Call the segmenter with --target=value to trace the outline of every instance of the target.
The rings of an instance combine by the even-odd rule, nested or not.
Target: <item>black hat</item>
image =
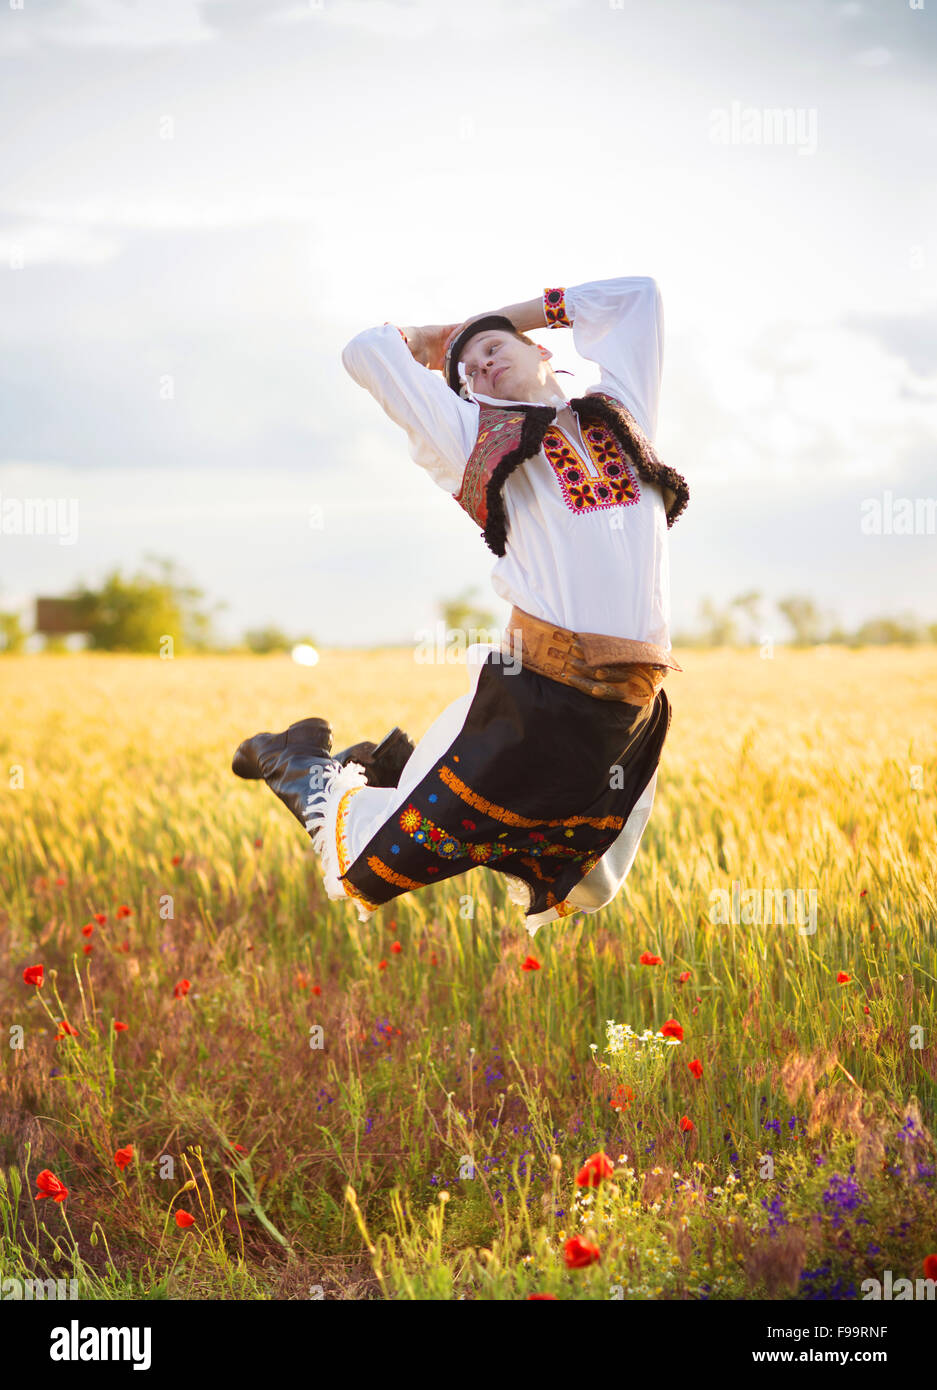
[[[479,333],[494,330],[509,332],[525,342],[531,342],[505,315],[491,314],[472,321],[463,328],[452,341],[446,353],[444,374],[449,385],[457,394],[461,394],[461,381],[458,374],[459,361],[465,348],[470,340]]]

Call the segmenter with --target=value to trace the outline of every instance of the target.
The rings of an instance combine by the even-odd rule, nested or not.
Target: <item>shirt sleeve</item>
[[[441,488],[453,495],[460,490],[465,467],[477,437],[479,406],[456,395],[440,375],[416,362],[396,326],[388,324],[363,331],[348,343],[342,353],[342,362],[354,381],[372,394],[388,416],[406,431],[412,459],[428,473]]]
[[[572,326],[575,349],[580,356],[599,364],[601,375],[597,389],[608,392],[627,406],[652,442],[656,434],[662,369],[664,327],[661,293],[652,277],[622,277],[544,291],[544,313],[550,327]]]

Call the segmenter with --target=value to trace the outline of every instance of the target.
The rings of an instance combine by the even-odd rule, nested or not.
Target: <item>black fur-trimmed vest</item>
[[[479,431],[474,447],[465,467],[461,487],[455,499],[482,529],[482,535],[491,552],[502,557],[506,552],[507,526],[502,492],[505,482],[515,468],[540,451],[547,430],[557,416],[553,406],[519,405],[502,407],[480,403]],[[603,425],[612,433],[640,478],[661,487],[668,529],[687,506],[690,490],[683,476],[661,462],[653,446],[627,407],[608,394],[596,392],[568,401],[582,426]]]

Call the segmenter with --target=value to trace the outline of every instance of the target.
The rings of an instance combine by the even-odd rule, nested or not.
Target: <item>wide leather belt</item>
[[[505,655],[520,660],[523,667],[580,690],[596,698],[621,701],[633,705],[646,706],[652,703],[665,678],[668,669],[683,670],[666,651],[653,644],[595,634],[573,632],[533,616],[515,606],[502,637],[502,650]]]

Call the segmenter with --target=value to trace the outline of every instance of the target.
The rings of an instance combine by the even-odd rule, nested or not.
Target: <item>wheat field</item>
[[[84,1298],[385,1299],[851,1299],[887,1269],[913,1280],[935,1271],[935,1102],[937,650],[925,649],[686,652],[667,684],[674,710],[651,821],[624,890],[609,908],[545,926],[532,941],[498,877],[484,868],[392,902],[363,925],[351,904],[326,900],[308,836],[266,787],[233,777],[230,757],[242,738],[314,714],[331,719],[335,749],[401,725],[415,740],[468,684],[463,666],[418,664],[409,651],[324,651],[313,669],[276,657],[13,656],[2,659],[0,913],[0,1272],[27,1278],[72,1277]]]

